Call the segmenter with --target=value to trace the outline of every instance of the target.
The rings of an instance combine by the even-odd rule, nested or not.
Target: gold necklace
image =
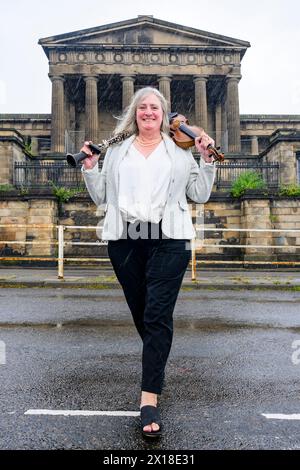
[[[160,138],[154,141],[148,142],[146,143],[140,140],[137,136],[135,140],[139,143],[138,144],[145,147],[154,145],[158,143],[162,140],[162,139],[161,135]]]

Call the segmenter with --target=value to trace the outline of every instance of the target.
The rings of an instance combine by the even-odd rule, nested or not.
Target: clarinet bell
[[[67,162],[71,167],[76,168],[82,160],[83,160],[88,157],[88,156],[89,155],[84,152],[80,152],[76,154],[74,154],[68,153],[66,156]],[[89,146],[93,154],[97,154],[97,155],[101,153],[101,148],[95,144],[91,143],[90,142]]]
[[[66,156],[67,162],[71,167],[76,168],[82,160],[84,160],[88,155],[84,152],[79,152],[81,153],[74,154],[68,153]]]

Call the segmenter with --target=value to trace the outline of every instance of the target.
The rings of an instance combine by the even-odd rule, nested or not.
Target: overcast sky
[[[0,113],[51,113],[51,85],[48,75],[48,65],[47,58],[37,40],[41,38],[133,18],[139,15],[152,15],[156,18],[247,41],[251,44],[242,61],[242,77],[239,87],[241,114],[300,114],[300,62],[299,58],[300,34],[300,0],[189,0],[151,0],[147,1],[113,0],[0,0]]]

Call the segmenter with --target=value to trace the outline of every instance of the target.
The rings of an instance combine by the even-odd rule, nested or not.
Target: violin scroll
[[[223,162],[225,157],[224,154],[225,153],[219,152],[220,147],[215,147],[211,145],[209,145],[207,149],[208,149],[209,154],[213,156],[214,161]]]

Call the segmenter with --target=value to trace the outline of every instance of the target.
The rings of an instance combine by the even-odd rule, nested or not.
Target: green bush
[[[230,192],[233,197],[239,197],[243,195],[247,189],[266,189],[266,185],[262,178],[260,174],[252,170],[247,170],[240,175],[232,184]]]
[[[300,185],[298,184],[290,184],[288,185],[283,185],[280,187],[279,194],[281,196],[291,197],[300,196]]]
[[[27,154],[32,155],[32,147],[30,142],[30,145],[27,141],[24,145],[24,149]]]
[[[26,186],[21,186],[19,190],[19,192],[21,196],[25,196],[29,194],[29,188],[25,187]]]
[[[53,193],[57,198],[60,203],[67,202],[68,202],[70,198],[82,192],[84,188],[79,187],[81,188],[72,189],[63,187],[59,187],[54,184],[55,183],[50,182],[52,189]]]
[[[9,184],[0,184],[0,191],[4,191],[2,192],[14,190],[16,188],[13,185]]]

